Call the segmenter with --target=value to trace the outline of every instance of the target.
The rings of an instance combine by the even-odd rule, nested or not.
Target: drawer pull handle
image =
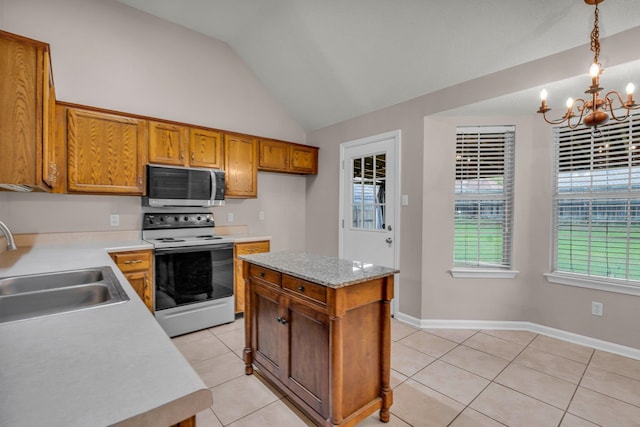
[[[124,264],[135,264],[144,262],[140,259],[136,260],[130,260],[124,261]]]
[[[305,291],[305,287],[301,285],[297,287],[297,289],[299,292],[303,292]]]
[[[265,273],[263,272],[259,272],[259,277],[264,277],[265,275]]]

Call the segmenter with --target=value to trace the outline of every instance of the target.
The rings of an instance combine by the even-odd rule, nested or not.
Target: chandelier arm
[[[626,120],[629,117],[630,113],[629,109],[625,107],[622,97],[619,92],[615,91],[609,91],[604,98],[609,110],[612,118],[618,122]],[[610,95],[615,95],[618,99],[621,105],[621,107],[626,109],[626,114],[620,117],[615,114],[615,109],[613,104],[614,100],[610,98]]]
[[[581,98],[577,98],[574,102],[571,108],[567,113],[567,124],[570,129],[574,129],[578,127],[582,122],[585,113],[587,101]],[[577,121],[572,126],[571,121],[571,117],[577,117],[573,113],[573,108],[575,106],[576,110],[580,113]],[[580,105],[576,104],[580,103]]]
[[[548,119],[546,115],[546,112],[538,112],[542,114],[544,120],[549,124],[554,125],[558,125],[564,123],[566,120],[567,122],[567,117],[565,116],[559,119]]]

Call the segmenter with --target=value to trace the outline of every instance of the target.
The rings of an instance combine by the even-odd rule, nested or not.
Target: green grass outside
[[[454,258],[457,263],[475,264],[477,260],[482,264],[502,264],[503,252],[502,223],[498,221],[491,221],[485,220],[480,224],[466,220],[456,220],[455,225]],[[479,227],[481,228],[480,233],[477,232]]]
[[[557,271],[570,272],[622,279],[640,280],[640,224],[636,224],[628,233],[625,223],[609,224],[608,228],[594,226],[591,231],[591,259],[589,263],[589,247],[585,246],[589,239],[589,230],[587,226],[561,224],[558,237]],[[497,221],[485,221],[479,225],[475,222],[459,220],[455,224],[454,256],[457,263],[474,263],[477,259],[482,264],[501,264],[503,255],[502,224]],[[630,237],[628,251],[630,259],[628,277],[626,269],[627,255],[627,237]],[[478,227],[482,228],[478,238]]]

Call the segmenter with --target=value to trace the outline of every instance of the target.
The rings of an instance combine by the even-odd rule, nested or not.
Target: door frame
[[[400,231],[401,227],[400,206],[401,197],[400,192],[401,185],[400,180],[401,154],[401,129],[387,132],[346,142],[340,144],[340,167],[339,190],[339,221],[338,225],[339,231],[339,258],[343,256],[344,233],[345,217],[344,213],[345,163],[345,152],[347,149],[370,144],[385,140],[392,139],[395,158],[394,172],[392,177],[395,194],[395,202],[393,208],[395,223],[393,232],[394,246],[394,268],[399,268],[400,258]],[[399,276],[397,273],[394,278],[394,297],[391,307],[393,315],[399,312]]]

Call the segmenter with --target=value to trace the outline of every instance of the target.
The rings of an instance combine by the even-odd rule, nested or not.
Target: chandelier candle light
[[[586,126],[595,128],[606,123],[611,118],[619,122],[627,119],[631,111],[640,108],[633,100],[634,85],[630,82],[626,87],[626,102],[618,91],[610,91],[602,99],[599,94],[603,89],[600,85],[599,79],[604,70],[598,61],[600,52],[599,31],[599,12],[598,5],[605,0],[584,0],[586,4],[595,5],[594,18],[594,26],[591,33],[590,48],[594,55],[594,59],[589,71],[591,78],[591,85],[584,93],[591,95],[584,99],[580,98],[576,99],[568,98],[566,104],[567,110],[562,118],[554,120],[547,119],[546,113],[551,110],[547,104],[547,92],[545,88],[540,92],[541,105],[537,113],[542,114],[545,121],[550,124],[555,125],[567,122],[568,127],[574,129],[582,123]],[[626,112],[621,116],[616,116],[615,110],[624,108]],[[619,106],[614,106],[615,100],[619,101]],[[577,120],[571,120],[577,117]]]

